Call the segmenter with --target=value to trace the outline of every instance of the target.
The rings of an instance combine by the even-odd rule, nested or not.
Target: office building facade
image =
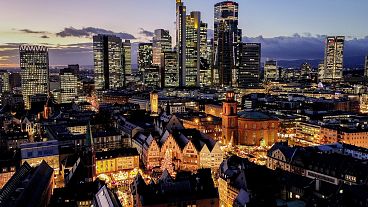
[[[150,68],[153,64],[153,47],[152,43],[139,43],[138,50],[138,64],[139,72],[142,74],[144,74],[145,68]]]
[[[178,58],[177,59],[178,63],[179,79],[179,86],[183,87],[184,86],[186,85],[186,55],[186,6],[184,6],[184,4],[181,0],[177,0],[176,3],[176,50]]]
[[[237,76],[236,78],[237,73],[236,62],[237,46],[241,41],[241,31],[238,27],[238,3],[230,1],[226,1],[215,4],[214,11],[214,50],[215,54],[214,65],[215,72],[214,76],[216,85],[232,86],[236,82]]]
[[[77,100],[79,85],[78,77],[78,73],[77,71],[72,69],[73,68],[66,68],[61,70],[60,71],[60,102],[63,103],[69,103],[75,100]]]
[[[193,11],[188,16],[187,14],[186,23],[186,70],[185,74],[186,82],[185,86],[194,87],[200,86],[199,85],[200,64],[201,34],[200,27],[201,21],[201,17],[200,12]]]
[[[169,52],[166,52],[162,54],[163,57],[161,58],[162,64],[160,75],[161,75],[161,87],[178,87],[179,85],[179,70],[178,66],[177,53],[173,51]]]
[[[326,38],[325,56],[324,59],[324,65],[323,82],[337,82],[342,80],[343,76],[343,59],[344,43],[345,37],[343,36],[330,36]]]
[[[237,84],[239,87],[243,87],[255,85],[260,82],[259,81],[260,74],[261,56],[261,44],[259,43],[240,43],[239,46],[239,54],[238,79]]]
[[[275,81],[279,79],[279,73],[278,69],[277,62],[276,60],[267,60],[264,65],[264,79],[266,82],[269,81]]]
[[[124,74],[125,72],[123,66],[124,62],[123,59],[123,55],[122,40],[118,37],[110,35],[98,35],[93,37],[94,66],[95,86],[96,90],[103,90],[116,89],[121,88],[124,84]]]
[[[132,48],[130,40],[126,40],[122,43],[123,51],[123,66],[125,74],[124,75],[124,85],[125,87],[127,83],[129,83],[133,82],[133,78],[134,79],[132,75],[133,71],[132,70],[132,60],[131,58]]]
[[[19,49],[20,55],[21,80],[22,92],[26,110],[31,108],[30,100],[30,96],[37,94],[49,94],[49,63],[48,48],[44,46],[34,45],[21,45]]]
[[[162,63],[161,59],[163,53],[172,51],[172,38],[168,30],[160,29],[158,29],[154,31],[153,44],[153,65],[156,65],[162,67],[161,63]]]

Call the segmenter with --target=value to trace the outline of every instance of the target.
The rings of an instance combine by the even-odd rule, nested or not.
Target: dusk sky
[[[19,43],[42,44],[50,46],[50,65],[64,65],[70,63],[78,63],[82,65],[92,64],[91,36],[97,33],[112,32],[123,38],[132,39],[133,42],[142,42],[150,40],[152,31],[158,28],[169,29],[173,37],[175,37],[175,0],[104,0],[35,0],[29,1],[23,0],[2,0],[0,16],[1,20],[0,29],[0,66],[17,66],[19,61],[17,51]],[[349,41],[346,43],[347,52],[351,50],[351,56],[360,56],[368,52],[368,43],[367,11],[368,5],[368,0],[297,0],[239,0],[240,8],[240,17],[239,28],[243,29],[243,35],[247,41],[258,41],[262,43],[263,56],[282,59],[319,58],[323,53],[323,35],[345,35]],[[198,10],[202,13],[203,21],[208,23],[213,29],[213,5],[220,0],[184,0],[188,11]],[[294,55],[297,51],[292,50],[301,45],[299,55]],[[283,53],[290,51],[293,55],[289,56]],[[281,48],[279,44],[283,44]]]

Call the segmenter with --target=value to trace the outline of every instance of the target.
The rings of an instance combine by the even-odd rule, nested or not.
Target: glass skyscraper
[[[158,29],[154,31],[153,44],[153,65],[156,65],[161,67],[161,61],[162,55],[163,53],[172,51],[172,39],[170,35],[168,30],[160,29]]]
[[[187,15],[186,22],[186,67],[185,65],[186,73],[185,78],[186,78],[185,82],[185,86],[194,87],[199,86],[200,66],[200,59],[201,37],[201,33],[200,29],[201,21],[201,17],[200,12],[194,11]]]
[[[132,73],[131,57],[131,53],[132,47],[131,49],[131,44],[130,40],[124,40],[126,41],[121,44],[123,44],[124,58],[124,66],[125,74],[126,76],[130,76]]]
[[[22,45],[19,47],[20,57],[21,79],[22,92],[26,110],[31,108],[31,104],[30,96],[38,94],[49,94],[49,63],[48,48],[44,46],[32,45]]]
[[[118,89],[124,85],[124,73],[125,73],[123,65],[124,64],[122,42],[121,38],[111,35],[98,35],[93,37],[94,66],[95,86],[96,90],[101,90]]]
[[[220,85],[230,86],[236,83],[237,75],[236,61],[237,59],[236,55],[237,53],[237,46],[241,41],[241,31],[238,27],[238,3],[231,1],[226,1],[215,4],[214,11],[214,44],[215,58],[214,62],[215,76],[215,84]]]
[[[260,72],[261,56],[261,44],[259,43],[240,43],[239,46],[239,55],[238,78],[237,85],[240,87],[244,87],[254,85],[258,83],[259,81]]]
[[[178,61],[179,81],[179,86],[184,87],[182,86],[186,86],[186,8],[181,0],[176,0],[176,51],[178,56],[177,61]]]
[[[344,41],[345,37],[343,36],[330,36],[326,38],[325,56],[324,61],[323,83],[324,82],[337,82],[342,80],[343,76],[343,59]]]

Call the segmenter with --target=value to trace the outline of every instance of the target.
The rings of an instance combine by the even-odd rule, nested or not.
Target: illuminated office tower
[[[179,79],[179,86],[182,86],[180,87],[186,86],[186,8],[181,0],[176,0],[176,50],[178,58],[177,59],[178,63]]]
[[[168,30],[160,29],[158,29],[154,31],[153,44],[153,64],[161,67],[161,61],[162,55],[163,53],[172,51],[172,39],[170,35]]]
[[[186,79],[185,82],[185,86],[194,87],[199,86],[200,66],[200,50],[201,42],[200,27],[201,21],[200,12],[194,11],[187,15],[186,22],[186,67],[185,65],[186,70],[185,75]]]
[[[207,39],[208,25],[209,24],[201,22],[200,27],[200,79],[199,77],[200,86],[210,86],[211,84],[211,70],[212,62],[211,64],[212,58],[212,50],[211,41],[210,43]]]
[[[365,57],[365,62],[364,73],[364,77],[367,78],[368,78],[368,55],[366,56]]]
[[[0,70],[0,103],[2,103],[4,94],[8,92],[10,92],[10,85],[9,72],[8,72],[5,70]]]
[[[10,80],[9,76],[10,76],[9,72],[8,72],[5,70],[0,70],[0,93],[2,93],[9,92],[10,90]]]
[[[165,53],[161,55],[163,56],[161,60],[162,61],[161,76],[161,87],[178,87],[179,85],[179,76],[177,54],[174,50],[169,52],[165,52]]]
[[[326,38],[325,56],[324,59],[324,67],[323,82],[337,82],[342,80],[343,76],[343,60],[344,40],[344,36],[330,36]]]
[[[156,87],[160,87],[160,70],[159,66],[155,65],[151,65],[144,68],[143,75],[143,83],[147,86]]]
[[[124,82],[131,82],[132,80],[132,43],[131,45],[130,40],[125,40],[125,42],[123,42],[124,61],[124,65],[125,77]]]
[[[236,62],[237,46],[241,41],[241,31],[238,27],[238,3],[230,1],[226,1],[215,4],[214,11],[214,47],[215,57],[214,61],[215,83],[218,85],[232,86],[236,81],[237,77],[236,78],[237,73]]]
[[[69,103],[77,99],[78,93],[78,86],[79,88],[78,81],[78,70],[69,67],[64,69],[60,70],[60,99],[61,103]]]
[[[122,40],[118,37],[111,35],[98,35],[93,37],[94,66],[95,86],[96,90],[103,90],[116,89],[121,88],[124,84],[124,77],[123,58]]]
[[[44,46],[32,45],[22,45],[19,47],[20,57],[21,79],[22,94],[26,109],[30,109],[31,105],[30,96],[38,94],[49,94],[49,63],[48,48]]]
[[[279,74],[277,63],[277,61],[273,60],[267,60],[264,65],[264,80],[267,81],[274,81],[278,80]]]
[[[239,46],[239,53],[238,80],[238,84],[236,84],[240,87],[243,87],[255,85],[259,82],[260,71],[261,57],[261,44],[259,43],[240,43]]]
[[[138,63],[139,71],[141,74],[145,74],[144,73],[145,68],[150,68],[153,64],[153,54],[152,43],[139,43],[138,50]]]

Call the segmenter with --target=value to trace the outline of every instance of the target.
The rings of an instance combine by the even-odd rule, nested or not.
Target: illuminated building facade
[[[201,17],[200,12],[194,12],[189,13],[191,14],[186,16],[186,61],[185,86],[199,86],[200,66],[200,58],[201,40],[200,27],[201,21]]]
[[[321,135],[321,126],[316,123],[304,122],[299,122],[297,123],[296,132],[296,136],[295,138],[299,141],[306,143],[313,144],[322,144]]]
[[[212,65],[213,56],[212,51],[213,45],[212,47],[213,42],[211,40],[207,40],[208,27],[208,23],[201,22],[200,31],[200,82],[200,86],[210,86],[212,83]]]
[[[124,64],[125,76],[130,76],[132,73],[131,56],[131,52],[132,48],[131,49],[131,44],[130,40],[126,40],[122,43],[124,54]]]
[[[140,73],[143,74],[145,73],[145,69],[148,68],[152,67],[153,63],[153,52],[152,43],[139,43],[138,50],[138,68]]]
[[[20,55],[21,80],[23,99],[25,104],[25,108],[28,109],[31,107],[30,96],[37,94],[49,94],[49,63],[48,48],[44,46],[30,45],[21,45],[19,49]]]
[[[4,104],[2,103],[3,101],[3,95],[8,92],[10,92],[10,88],[9,73],[6,71],[0,70],[0,104]]]
[[[264,65],[264,80],[267,81],[275,81],[279,79],[279,72],[277,64],[277,61],[273,60],[267,60]]]
[[[151,115],[154,116],[158,116],[158,101],[159,97],[157,92],[156,91],[152,91],[150,94],[150,101]]]
[[[186,85],[185,80],[186,82],[186,73],[185,75],[186,69],[186,6],[184,6],[184,3],[180,0],[176,0],[176,46],[177,58],[179,77],[179,86],[182,87]]]
[[[51,141],[22,144],[21,147],[21,155],[22,163],[23,163],[27,162],[29,165],[34,166],[40,165],[42,161],[45,161],[50,167],[54,169],[54,173],[55,175],[59,175],[60,174],[60,170],[59,151],[58,141],[54,140]]]
[[[225,144],[236,145],[238,142],[238,122],[237,107],[237,103],[235,100],[235,93],[232,91],[228,91],[226,94],[226,99],[223,103],[222,112],[222,142]]]
[[[61,103],[69,103],[77,99],[78,93],[79,84],[78,79],[78,74],[73,70],[69,68],[64,69],[60,70],[60,93]]]
[[[172,38],[168,30],[160,29],[158,29],[154,31],[153,44],[153,65],[161,66],[159,67],[162,68],[162,55],[166,52],[171,52],[172,50]]]
[[[278,134],[280,130],[280,121],[276,118],[271,117],[263,113],[254,111],[244,111],[238,113],[238,145],[259,146],[272,146],[278,139]]]
[[[132,170],[136,168],[138,169],[139,167],[139,155],[136,149],[132,148],[119,148],[121,149],[117,149],[108,151],[104,151],[96,152],[96,171],[97,175],[102,174],[112,173],[122,171]]]
[[[144,68],[143,75],[143,82],[146,86],[159,87],[160,87],[160,82],[161,84],[160,77],[160,70],[159,66],[153,65],[152,65]]]
[[[259,43],[240,43],[239,46],[239,64],[237,85],[240,87],[255,85],[260,82],[259,81],[260,72],[261,60],[261,44]]]
[[[6,71],[0,70],[0,93],[2,93],[9,92],[10,90],[10,83],[9,76],[10,74]]]
[[[215,84],[220,85],[231,86],[236,80],[237,70],[236,66],[236,62],[237,44],[241,42],[241,31],[238,27],[238,3],[231,1],[226,1],[215,4],[214,9],[214,49],[215,55],[214,64],[215,74],[214,72]]]
[[[164,62],[160,65],[162,66],[161,71],[161,87],[178,87],[179,85],[179,73],[178,66],[177,53],[173,51],[169,52],[166,52],[161,55],[163,56],[160,61]]]
[[[102,90],[117,89],[122,87],[124,83],[124,70],[123,65],[124,61],[122,44],[122,40],[118,37],[110,35],[98,35],[93,37],[94,66],[95,90]]]
[[[330,36],[326,38],[325,56],[324,59],[324,65],[323,82],[337,82],[342,80],[343,76],[343,61],[344,43],[345,37],[343,36]]]

